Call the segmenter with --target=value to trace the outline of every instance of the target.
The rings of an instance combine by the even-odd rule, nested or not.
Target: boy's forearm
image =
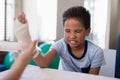
[[[39,54],[35,59],[34,57],[34,61],[38,64],[38,66],[42,68],[46,68],[48,65],[47,61],[46,60],[43,55]]]
[[[96,67],[98,68],[91,68],[89,72],[89,74],[93,74],[98,75],[100,70],[100,67]]]

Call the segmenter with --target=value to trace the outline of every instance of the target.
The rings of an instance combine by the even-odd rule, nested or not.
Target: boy
[[[84,38],[90,34],[91,27],[90,29],[90,15],[89,13],[84,7],[80,6],[76,6],[71,8],[70,8],[64,12],[63,17],[63,22],[64,34],[64,38],[58,41],[53,44],[48,52],[43,56],[37,52],[34,57],[35,62],[41,67],[47,67],[56,56],[59,55],[60,57],[61,62],[62,66],[63,69],[66,70],[70,71],[81,72],[85,73],[94,74],[98,75],[99,73],[100,68],[105,62],[103,52],[101,48],[87,40]],[[16,33],[15,33],[17,38],[19,42],[23,42],[19,44],[21,44],[21,48],[26,47],[29,43],[27,42],[31,42],[31,40],[27,26],[28,25],[25,25],[27,22],[26,18],[24,13],[21,13],[18,17],[18,22],[22,22],[21,23],[17,23],[17,21],[15,26],[16,30]],[[24,25],[24,29],[25,28],[23,32],[27,33],[27,35],[26,36],[30,37],[26,39],[24,34],[22,34],[22,31],[17,30],[21,26],[16,26],[19,24]]]

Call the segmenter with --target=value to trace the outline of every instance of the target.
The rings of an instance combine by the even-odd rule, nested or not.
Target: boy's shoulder
[[[66,42],[64,38],[62,38],[56,41],[55,42],[53,45],[55,45],[58,46],[56,45],[61,46],[66,45]]]
[[[99,56],[102,56],[104,52],[103,53],[103,49],[94,43],[90,41],[86,41],[88,42],[87,51],[91,57],[92,60],[93,56],[98,55],[95,57]]]
[[[88,45],[88,49],[89,48],[96,50],[96,49],[99,50],[97,49],[101,50],[103,49],[96,44],[91,41],[87,40]]]
[[[66,42],[64,38],[62,38],[57,41],[55,42],[58,43],[64,43],[65,45]]]

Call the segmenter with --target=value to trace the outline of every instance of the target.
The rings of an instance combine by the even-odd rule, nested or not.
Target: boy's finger
[[[21,23],[22,22],[21,13],[18,17],[18,19]]]
[[[25,23],[27,23],[27,19],[25,17]]]
[[[23,11],[21,18],[23,24],[24,24],[26,20],[24,12]]]

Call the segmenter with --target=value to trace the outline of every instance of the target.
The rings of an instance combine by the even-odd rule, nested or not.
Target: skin
[[[78,19],[72,18],[70,18],[66,20],[64,26],[64,37],[67,43],[70,45],[73,55],[77,57],[81,57],[83,54],[85,46],[85,37],[89,35],[91,29],[90,28],[86,29],[85,28],[82,22],[77,20]],[[57,56],[57,54],[56,50],[52,49],[51,50],[44,55],[45,56],[39,55],[34,59],[37,64],[41,67],[43,67],[43,68],[48,66],[48,64],[50,64],[53,59]],[[22,23],[23,23],[23,24],[27,22],[27,18],[26,20],[25,15],[26,14],[22,13],[18,16],[18,20]],[[101,67],[96,67],[98,68],[91,68],[89,72],[90,74],[94,74],[98,75],[100,68]]]
[[[32,58],[36,50],[35,51],[36,47],[35,48],[37,41],[36,40],[32,42],[29,46],[24,53],[20,53],[22,52],[19,50],[18,51],[19,55],[17,57],[15,54],[15,61],[10,70],[4,77],[3,80],[19,80],[19,79],[23,72],[25,68],[29,62]]]

